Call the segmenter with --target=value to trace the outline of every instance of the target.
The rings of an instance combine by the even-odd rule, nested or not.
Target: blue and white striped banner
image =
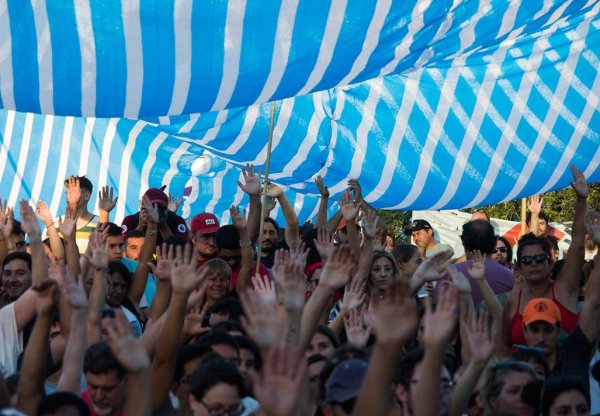
[[[265,164],[271,101],[277,100],[271,174],[274,181],[287,187],[301,219],[313,218],[317,210],[316,188],[311,181],[320,173],[335,197],[345,189],[347,178],[359,178],[367,201],[380,208],[410,209],[455,208],[489,204],[568,186],[570,164],[577,165],[591,182],[600,180],[600,122],[599,105],[600,1],[384,1],[370,2],[283,0],[276,2],[242,1],[121,1],[57,2],[8,0],[0,3],[0,107],[0,194],[13,204],[21,197],[47,200],[55,213],[64,207],[62,180],[70,173],[86,173],[96,185],[113,185],[121,196],[116,218],[137,210],[140,196],[148,186],[166,185],[173,194],[190,193],[182,210],[185,218],[207,209],[227,219],[226,207],[246,201],[236,184],[243,163]]]

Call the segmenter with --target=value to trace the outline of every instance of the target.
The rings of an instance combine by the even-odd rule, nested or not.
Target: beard
[[[261,251],[267,254],[271,254],[275,252],[276,248],[276,244],[275,244],[270,241],[266,241],[261,244]]]

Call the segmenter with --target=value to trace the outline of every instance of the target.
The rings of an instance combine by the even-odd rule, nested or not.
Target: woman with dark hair
[[[493,252],[491,256],[492,260],[493,260],[508,268],[512,268],[512,261],[513,253],[512,248],[507,239],[501,236],[496,236],[496,247]]]
[[[542,397],[541,407],[543,416],[554,416],[569,415],[588,416],[590,413],[590,402],[588,398],[588,394],[581,380],[575,377],[553,377],[546,381]]]
[[[391,281],[400,276],[399,268],[394,257],[389,252],[382,250],[374,250],[372,256],[370,270],[367,285],[370,294],[382,296],[386,290]]]
[[[106,300],[107,307],[116,308],[120,308],[123,312],[131,325],[135,331],[137,336],[141,336],[143,319],[134,304],[127,295],[132,282],[132,274],[122,262],[115,261],[109,263],[107,270],[108,282],[108,290]]]
[[[518,361],[510,359],[500,361],[487,369],[483,379],[483,384],[480,390],[479,395],[484,407],[484,415],[500,415],[533,416],[537,413],[532,405],[523,400],[523,393],[525,388],[536,379],[536,375],[534,371],[528,364]]]

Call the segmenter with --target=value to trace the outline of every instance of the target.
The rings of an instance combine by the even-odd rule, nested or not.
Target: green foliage
[[[551,222],[569,222],[573,220],[575,199],[575,193],[570,187],[564,189],[547,193],[543,195],[544,202],[542,208],[549,216]],[[409,225],[412,215],[412,211],[404,211],[378,210],[378,215],[384,220],[388,227],[391,234],[396,238],[396,242],[406,241],[403,230]],[[489,217],[514,221],[520,221],[521,209],[521,199],[488,206],[475,207],[463,210],[465,212],[472,212],[478,209],[483,209],[491,216]],[[589,185],[588,200],[588,207],[594,209],[600,210],[600,182]]]

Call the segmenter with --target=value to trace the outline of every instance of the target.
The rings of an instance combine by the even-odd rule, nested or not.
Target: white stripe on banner
[[[145,122],[138,121],[133,126],[129,132],[121,160],[121,168],[118,180],[118,189],[121,196],[117,201],[115,217],[114,221],[120,222],[126,216],[127,195],[134,194],[128,190],[129,177],[133,168],[130,167],[133,159],[133,153],[138,137],[146,125]]]
[[[41,148],[39,155],[39,160],[35,177],[35,180],[31,194],[30,200],[35,203],[39,201],[40,192],[41,192],[43,184],[46,183],[45,178],[47,162],[50,152],[50,143],[52,138],[54,117],[50,115],[46,117],[43,130]],[[52,175],[51,175],[54,180],[57,179]]]
[[[271,98],[279,86],[283,76],[287,67],[291,45],[291,41],[294,27],[299,0],[283,0],[280,7],[270,70],[262,91],[255,102],[266,102]]]
[[[122,10],[123,30],[125,41],[127,68],[126,95],[124,117],[133,118],[138,118],[139,112],[141,106],[144,75],[143,60],[142,40],[140,18],[140,0],[128,0],[123,2],[121,6]]]
[[[37,38],[38,53],[39,91],[40,96],[39,99],[41,112],[47,114],[54,114],[53,91],[52,50],[50,39],[50,31],[45,0],[33,0],[32,2]]]
[[[191,77],[191,61],[192,39],[192,8],[193,2],[181,0],[175,0],[174,15],[175,41],[175,78],[171,104],[168,113],[171,114],[182,114],[187,100]]]
[[[60,158],[57,176],[56,180],[54,182],[54,189],[50,206],[51,212],[56,219],[59,214],[58,211],[63,192],[63,179],[67,178],[68,157],[70,149],[70,145],[72,137],[73,124],[75,119],[72,117],[66,117],[62,138],[62,142],[60,152]]]
[[[300,96],[311,92],[322,79],[325,72],[331,61],[344,20],[347,4],[347,0],[333,0],[330,6],[329,13],[324,34],[322,38],[318,58],[308,79],[305,86],[296,94]]]
[[[33,113],[27,113],[25,117],[25,121],[22,141],[22,145],[20,149],[19,156],[15,172],[15,176],[13,182],[10,194],[9,193],[8,204],[9,206],[16,207],[23,179],[23,174],[29,152],[29,146],[31,139],[32,129],[34,117]]]
[[[4,133],[0,142],[0,182],[4,182],[4,176],[7,170],[5,170],[6,164],[8,157],[8,152],[10,148],[12,140],[13,132],[15,121],[16,111],[6,111],[6,123],[4,129]],[[6,197],[5,195],[1,195],[2,199]]]
[[[91,147],[92,137],[94,127],[96,119],[94,118],[87,118],[85,123],[85,127],[83,141],[81,147],[81,155],[79,169],[78,174],[79,176],[87,174],[89,155]],[[73,172],[69,172],[68,175],[73,175]]]
[[[81,79],[82,85],[81,89],[82,95],[82,102],[81,109],[82,115],[89,116],[95,114],[96,100],[96,52],[90,5],[88,1],[84,0],[75,0],[75,9],[81,56]]]
[[[118,119],[113,118],[108,121],[108,123],[102,143],[102,148],[100,156],[100,170],[98,176],[98,188],[102,187],[107,185],[108,167],[110,166],[111,150],[112,143],[115,137]]]
[[[178,167],[178,163],[181,157],[187,152],[191,145],[188,143],[183,143],[174,151],[169,159],[169,164],[170,166],[165,175],[162,181],[162,185],[167,185],[167,191],[170,192],[171,190],[171,183],[173,179],[179,171]]]
[[[13,67],[10,22],[7,1],[0,1],[0,39],[2,40],[0,43],[0,96],[2,100],[3,108],[8,109],[14,109],[15,107],[13,83]]]
[[[159,148],[168,137],[166,133],[161,132],[153,139],[150,145],[149,149],[149,153],[147,158],[144,162],[143,167],[141,173],[141,186],[139,190],[139,199],[141,199],[146,190],[150,188],[149,184],[150,172],[155,163],[157,159],[157,152]]]
[[[231,98],[238,79],[241,51],[243,40],[244,17],[246,8],[246,0],[241,0],[234,2],[228,2],[227,11],[227,17],[225,29],[223,74],[218,95],[211,109],[216,110],[224,108],[229,102]]]

